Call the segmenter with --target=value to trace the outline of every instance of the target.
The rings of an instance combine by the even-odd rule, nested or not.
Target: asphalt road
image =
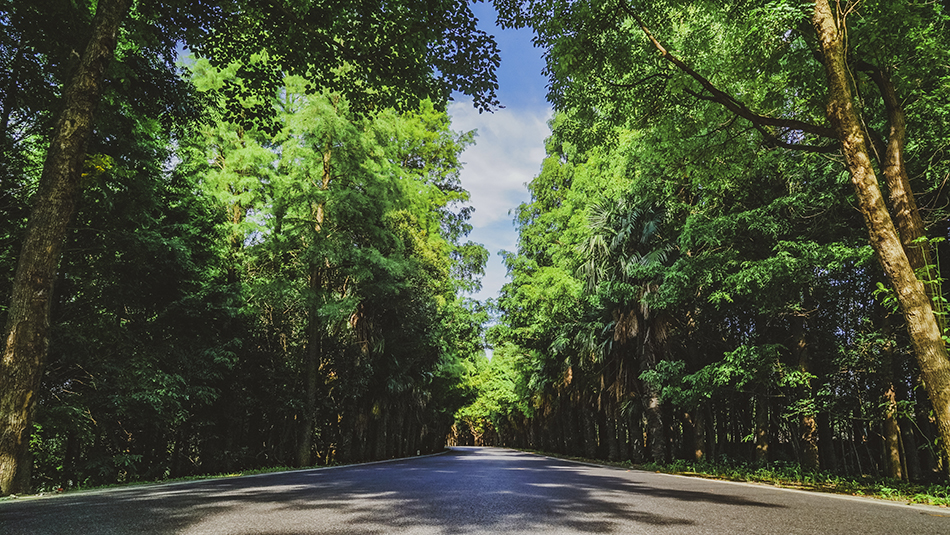
[[[0,534],[226,533],[231,534],[474,534],[478,533],[571,534],[600,533],[701,533],[812,534],[817,533],[900,534],[950,534],[950,509],[778,489],[766,486],[723,482],[579,464],[504,449],[484,448],[457,448],[443,455],[373,464],[70,494],[41,498],[11,500],[0,503]]]

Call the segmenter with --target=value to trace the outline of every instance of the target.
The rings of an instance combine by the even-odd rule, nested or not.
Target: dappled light
[[[149,533],[316,533],[323,534],[392,533],[447,534],[502,533],[680,533],[686,530],[726,533],[754,520],[757,533],[782,525],[782,533],[846,532],[857,528],[853,518],[860,517],[863,533],[881,533],[881,518],[913,533],[928,533],[945,526],[940,519],[869,502],[856,503],[785,491],[580,464],[498,448],[455,448],[445,454],[423,458],[319,470],[311,470],[141,488],[118,489],[18,503],[15,509],[0,507],[0,521],[5,533],[53,533],[66,521],[74,532],[118,533],[134,531],[146,525]],[[784,524],[810,510],[808,517]]]

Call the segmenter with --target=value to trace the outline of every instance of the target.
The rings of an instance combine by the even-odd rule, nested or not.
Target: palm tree
[[[589,216],[590,235],[581,251],[586,260],[580,269],[588,294],[598,295],[605,308],[601,310],[608,316],[606,334],[610,335],[601,345],[603,355],[615,354],[618,360],[614,366],[604,365],[603,370],[613,370],[612,377],[602,380],[606,390],[614,394],[612,403],[623,399],[629,389],[639,396],[647,421],[647,437],[650,455],[656,463],[668,460],[668,439],[664,423],[662,398],[658,386],[630,375],[629,370],[639,370],[640,374],[653,369],[657,361],[663,358],[672,321],[671,316],[650,306],[650,296],[658,290],[662,281],[664,268],[668,266],[676,251],[675,245],[660,233],[667,216],[662,207],[650,200],[631,196],[616,200],[604,198],[591,206]]]

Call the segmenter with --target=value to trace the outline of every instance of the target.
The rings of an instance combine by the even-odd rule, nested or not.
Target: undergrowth
[[[878,498],[909,503],[950,507],[950,485],[934,483],[914,483],[879,477],[865,476],[855,477],[823,472],[805,472],[796,463],[776,462],[764,466],[726,461],[708,461],[696,462],[677,460],[667,464],[648,463],[636,464],[629,461],[615,462],[556,454],[534,450],[521,450],[554,457],[602,465],[713,479],[769,484],[780,487]]]
[[[784,487],[871,497],[913,503],[943,506],[950,506],[950,485],[930,483],[924,484],[871,476],[844,476],[827,472],[814,472],[804,471],[797,464],[778,462],[760,466],[744,463],[733,463],[721,461],[695,462],[678,460],[668,464],[649,463],[636,466],[641,469],[669,473],[730,480],[763,483]]]
[[[325,467],[317,466],[299,468],[280,466],[237,471],[225,473],[196,475],[173,478],[120,482],[101,485],[90,485],[78,484],[67,488],[61,487],[50,487],[42,486],[35,489],[35,493],[27,496],[41,496],[66,492],[100,490],[138,486],[196,481],[232,477],[245,476],[278,472],[305,470]],[[0,501],[4,501],[17,498],[18,496],[13,495],[4,497],[0,497]]]

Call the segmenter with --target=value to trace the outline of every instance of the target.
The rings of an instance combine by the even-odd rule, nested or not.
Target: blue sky
[[[491,254],[483,282],[483,290],[472,297],[481,300],[495,297],[506,280],[506,274],[498,250],[516,250],[517,235],[513,223],[513,209],[530,198],[525,186],[540,170],[544,155],[544,140],[551,134],[546,122],[552,117],[551,107],[545,99],[547,79],[542,75],[543,66],[542,51],[531,44],[531,30],[503,30],[495,26],[495,12],[490,3],[479,3],[471,6],[479,21],[479,27],[495,37],[500,50],[501,64],[498,71],[499,99],[504,108],[492,113],[477,113],[469,99],[459,99],[448,105],[454,131],[477,130],[476,144],[465,151],[461,158],[464,164],[461,174],[462,185],[471,193],[471,204],[475,209],[471,222],[474,228],[469,238],[484,245]]]

